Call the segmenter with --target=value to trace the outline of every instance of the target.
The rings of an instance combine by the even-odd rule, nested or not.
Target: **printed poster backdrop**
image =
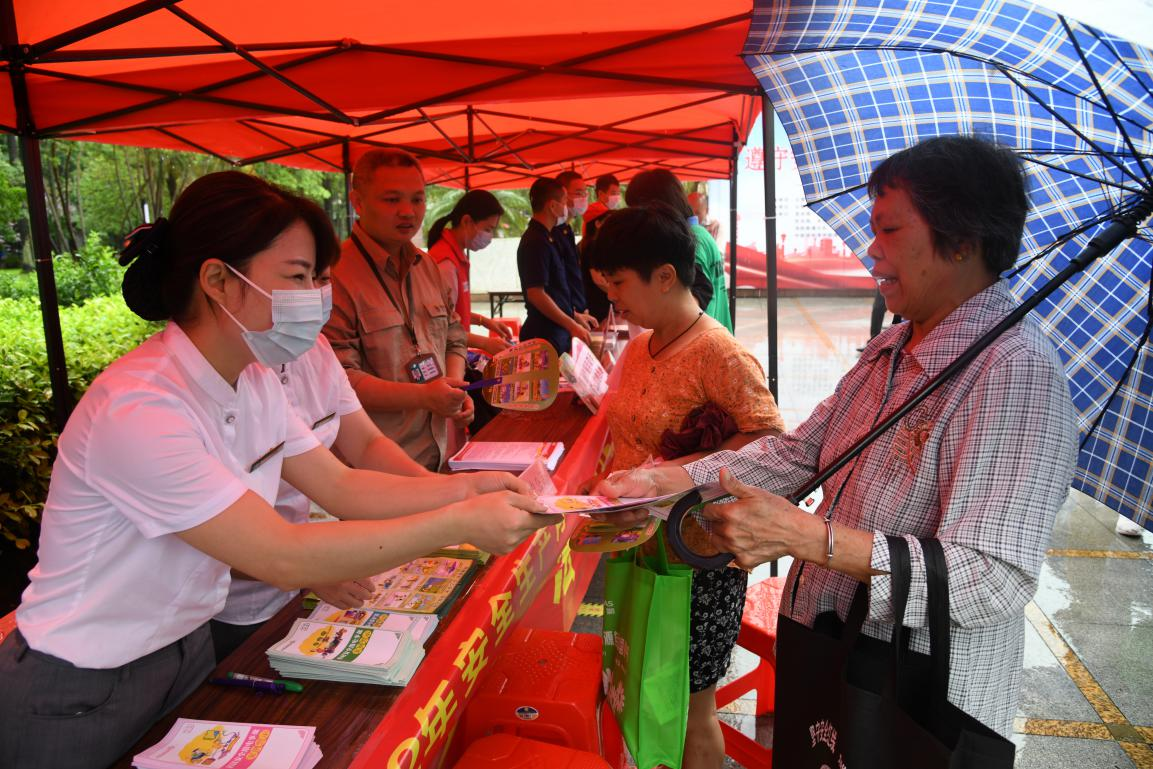
[[[776,169],[777,246],[778,289],[812,292],[875,289],[875,283],[858,258],[820,217],[806,207],[800,179],[783,126],[774,118],[775,147],[766,153],[762,140],[761,118],[759,116],[738,161],[737,286],[741,288],[766,288],[766,250],[764,219],[764,169],[771,164]],[[730,224],[728,180],[708,181],[709,216],[720,223],[719,242],[726,259],[726,273],[729,269],[728,249]]]

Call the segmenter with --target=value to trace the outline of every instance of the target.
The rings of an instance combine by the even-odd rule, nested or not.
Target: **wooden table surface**
[[[435,688],[446,673],[423,664],[406,688],[321,681],[303,681],[303,694],[268,695],[246,689],[205,684],[146,733],[116,767],[131,767],[131,757],[161,740],[177,718],[316,726],[316,740],[325,755],[317,768],[348,767],[385,720],[398,697],[404,692]],[[562,441],[570,449],[589,418],[589,412],[569,392],[561,393],[551,407],[541,412],[503,412],[475,436],[479,440],[529,441]],[[274,678],[279,677],[269,666],[265,650],[285,636],[294,620],[308,615],[296,599],[261,628],[211,673],[215,677],[230,671]],[[474,629],[454,626],[454,621],[469,605],[482,582],[491,582],[515,569],[532,538],[508,556],[493,557],[441,621],[427,648],[430,658],[439,646],[450,645],[452,652]],[[538,580],[532,596],[517,596],[531,602],[544,580]],[[490,600],[481,594],[476,600]],[[402,715],[411,718],[411,711]]]

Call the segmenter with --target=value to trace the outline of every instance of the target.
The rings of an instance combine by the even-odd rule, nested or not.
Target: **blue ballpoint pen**
[[[275,694],[283,694],[285,691],[285,685],[274,682],[237,678],[210,678],[210,683],[219,685],[248,688],[264,693]]]

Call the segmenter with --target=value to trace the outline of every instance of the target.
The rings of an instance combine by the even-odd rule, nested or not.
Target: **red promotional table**
[[[580,518],[572,515],[559,525],[542,529],[509,554],[491,558],[473,584],[446,615],[428,645],[427,656],[409,684],[403,688],[306,680],[303,694],[265,695],[245,689],[203,685],[173,712],[153,727],[115,767],[130,767],[132,756],[159,741],[177,718],[316,726],[316,739],[324,755],[317,769],[384,767],[436,767],[480,676],[512,627],[522,622],[531,627],[568,630],[599,561],[597,553],[574,553],[568,549],[568,538]],[[567,451],[553,477],[561,491],[570,491],[594,470],[604,437],[603,420],[594,417],[568,393],[562,393],[550,409],[535,413],[502,413],[477,436],[478,440],[563,441]],[[306,615],[295,600],[265,625],[213,672],[215,676],[230,670],[275,678],[264,651],[286,634],[293,620]]]

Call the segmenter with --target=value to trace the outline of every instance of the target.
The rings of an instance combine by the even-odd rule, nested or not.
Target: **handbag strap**
[[[658,524],[655,534],[655,537],[657,542],[655,562],[657,566],[656,572],[661,575],[669,575],[669,564],[666,549],[666,539],[664,531],[665,526],[665,522],[663,521]]]
[[[947,698],[950,663],[950,613],[947,565],[941,542],[935,538],[925,538],[920,540],[925,561],[928,592],[928,615],[931,651],[931,680],[933,703],[942,704]]]
[[[903,537],[886,535],[890,557],[891,598],[893,609],[893,624],[890,642],[891,650],[891,684],[895,693],[899,693],[900,671],[906,657],[910,635],[910,631],[904,624],[904,617],[911,585],[911,557],[908,543]]]

